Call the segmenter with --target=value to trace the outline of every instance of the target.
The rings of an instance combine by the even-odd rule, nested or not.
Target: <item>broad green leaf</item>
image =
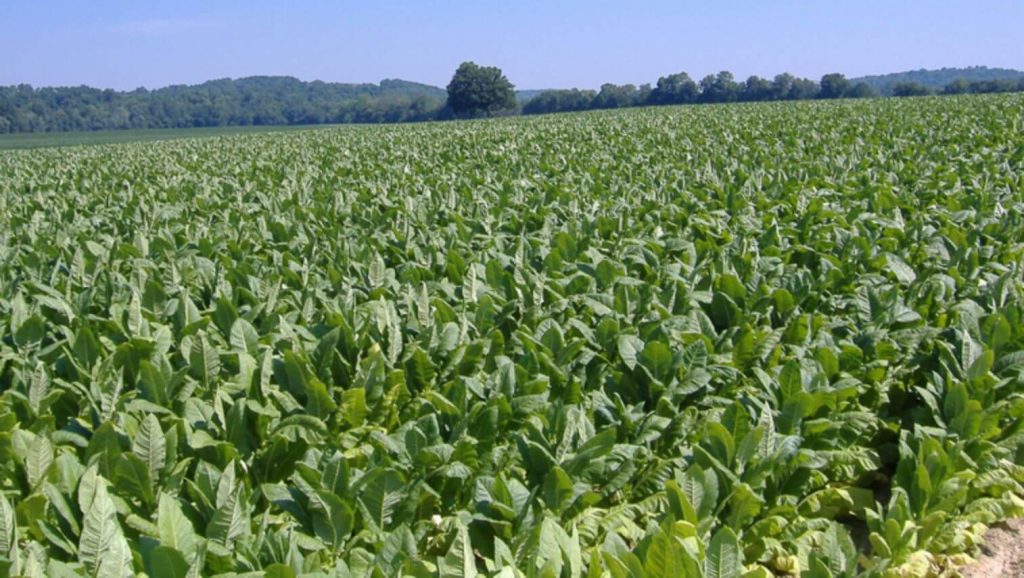
[[[469,534],[466,527],[456,521],[455,526],[454,538],[445,555],[438,560],[439,578],[472,578],[477,576],[475,561]]]
[[[218,351],[215,347],[211,345],[205,335],[201,335],[192,340],[192,346],[189,355],[189,363],[192,374],[204,387],[209,388],[214,384],[220,371],[221,365]]]
[[[892,272],[901,283],[908,284],[912,283],[916,280],[917,276],[913,268],[908,265],[904,260],[889,253],[886,257],[886,263],[888,270]]]
[[[359,489],[357,495],[359,502],[363,507],[368,518],[376,529],[385,530],[390,526],[395,511],[404,498],[403,492],[406,488],[404,480],[398,472],[390,469],[375,469],[365,475],[358,485]]]
[[[642,340],[632,335],[621,335],[618,339],[618,351],[622,360],[630,370],[634,369],[638,363],[638,358],[640,353],[644,348],[644,344]]]
[[[276,563],[269,566],[265,569],[264,578],[295,578],[296,574],[292,568],[286,565],[280,563]]]
[[[165,436],[158,419],[153,414],[149,414],[142,422],[132,442],[132,452],[141,459],[146,466],[150,478],[154,483],[158,482],[165,465],[167,452]]]
[[[688,496],[675,480],[669,480],[666,484],[666,492],[669,502],[671,510],[677,519],[696,525],[699,520],[695,509]],[[694,488],[691,485],[691,491],[695,491],[702,497],[702,492],[699,485]]]
[[[565,508],[569,506],[574,492],[572,482],[564,470],[556,466],[548,474],[545,478],[543,489],[544,500],[550,510],[557,513],[561,513]]]
[[[666,384],[671,381],[673,374],[673,356],[672,352],[666,344],[658,341],[651,341],[646,343],[638,358],[639,363],[649,372],[652,377],[661,382]]]
[[[28,446],[24,464],[26,473],[29,483],[32,488],[38,488],[46,478],[54,461],[54,449],[52,444],[48,438],[44,435],[37,435]]]
[[[314,532],[324,543],[330,545],[335,549],[339,549],[345,542],[353,528],[353,514],[351,510],[339,497],[325,490],[316,490],[317,499],[314,507],[313,522]]]
[[[99,578],[122,578],[132,571],[132,558],[128,543],[119,524],[115,507],[106,489],[106,483],[102,478],[96,477],[95,491],[91,493],[91,501],[78,503],[83,513],[82,533],[80,538],[78,559],[92,576]]]
[[[648,578],[670,578],[682,576],[695,576],[700,574],[700,568],[697,561],[693,559],[673,533],[663,529],[656,533],[647,548],[644,564],[644,569]]]
[[[241,497],[241,489],[230,493],[216,510],[207,527],[206,532],[207,538],[225,546],[229,545],[237,539],[250,534],[250,521],[247,506]]]
[[[199,539],[196,535],[191,521],[186,517],[176,499],[167,494],[161,493],[158,504],[157,513],[157,524],[159,531],[159,538],[161,545],[175,550],[183,555],[187,561],[194,560]]]
[[[17,563],[17,541],[18,537],[16,516],[15,511],[8,500],[0,493],[0,559],[5,559]]]
[[[407,375],[412,385],[419,391],[429,387],[432,385],[436,372],[435,367],[426,353],[417,347],[406,363],[406,369]]]
[[[153,549],[149,554],[147,566],[147,571],[148,575],[157,578],[185,578],[188,576],[189,566],[182,554],[178,551],[168,546],[161,545]]]
[[[235,351],[247,353],[252,356],[258,355],[259,335],[251,323],[243,318],[236,319],[231,327],[230,338],[230,344]]]
[[[153,504],[155,500],[153,492],[154,482],[150,476],[147,465],[143,460],[133,453],[125,453],[120,456],[116,465],[114,478],[115,486],[118,492],[126,496],[132,496],[142,500],[147,505]]]
[[[741,575],[743,566],[743,554],[736,536],[730,528],[722,528],[715,533],[707,547],[706,559],[704,565],[704,574],[706,578],[734,578]]]

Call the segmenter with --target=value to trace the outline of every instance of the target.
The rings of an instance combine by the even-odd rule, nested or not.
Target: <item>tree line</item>
[[[878,91],[865,82],[854,83],[841,74],[827,74],[819,81],[796,77],[787,73],[780,74],[769,80],[754,75],[740,82],[727,70],[714,75],[709,75],[697,82],[684,72],[660,78],[655,86],[645,86],[604,84],[599,91],[574,89],[545,91],[525,104],[522,110],[523,114],[537,114],[645,106],[827,99],[879,97]],[[897,82],[891,88],[892,95],[897,97],[920,96],[935,94],[972,94],[1014,92],[1024,92],[1024,78],[1015,80],[993,80],[971,81],[957,79],[938,91],[918,82]]]
[[[900,87],[904,90],[915,89],[920,90],[921,85],[935,93],[942,93],[947,86],[954,83],[961,84],[969,84],[976,81],[1016,81],[1024,77],[1024,71],[1002,68],[990,68],[982,66],[971,66],[973,67],[910,70],[901,72],[861,77],[857,80],[865,82],[880,92],[881,96],[892,96],[895,88]]]
[[[378,85],[305,82],[289,77],[253,77],[236,80],[216,80],[193,86],[175,86],[154,90],[139,89],[125,92],[82,87],[36,88],[26,85],[0,87],[0,133],[47,132],[265,125],[303,125],[361,123],[393,123],[518,114],[535,114],[664,105],[878,97],[879,92],[866,82],[852,82],[840,73],[827,74],[817,81],[783,73],[769,80],[754,75],[740,82],[727,70],[695,81],[685,72],[660,77],[655,85],[605,84],[598,91],[573,89],[544,91],[521,106],[516,101],[514,86],[499,69],[468,62],[460,65],[447,89],[398,80],[385,80]],[[916,81],[898,82],[885,91],[896,96],[1009,92],[1024,91],[1024,79],[989,79],[970,81],[960,78],[937,90]]]
[[[439,88],[398,80],[386,80],[378,84],[346,84],[302,81],[288,77],[251,77],[237,80],[216,80],[193,86],[174,86],[153,90],[140,89],[124,92],[83,87],[37,88],[26,85],[0,87],[0,133],[80,131],[266,125],[295,125],[335,123],[373,123],[433,120],[444,104],[445,92]]]

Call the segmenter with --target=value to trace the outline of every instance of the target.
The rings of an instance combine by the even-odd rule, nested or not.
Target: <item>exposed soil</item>
[[[1015,520],[994,526],[986,533],[978,562],[962,569],[962,577],[967,578],[1024,578],[1024,520]]]

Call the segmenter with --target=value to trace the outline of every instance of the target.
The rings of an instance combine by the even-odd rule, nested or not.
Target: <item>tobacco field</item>
[[[1024,514],[1024,96],[1012,95],[661,108],[456,123],[344,128],[158,142],[0,152],[0,575],[43,577],[202,576],[724,578],[948,577],[975,555],[986,526]]]

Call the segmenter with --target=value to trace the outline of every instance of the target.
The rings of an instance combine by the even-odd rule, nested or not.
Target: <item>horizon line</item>
[[[336,84],[350,86],[380,85],[388,81],[407,82],[445,91],[445,87],[426,82],[395,77],[383,78],[375,82],[343,81],[339,80],[307,79],[292,74],[252,74],[243,76],[229,76],[209,79],[191,83],[172,83],[155,87],[140,86],[130,89],[94,86],[87,84],[64,84],[34,85],[30,83],[2,84],[0,88],[15,88],[27,85],[34,90],[51,89],[85,88],[103,91],[111,90],[120,93],[129,93],[141,90],[150,92],[179,87],[194,87],[213,82],[224,81],[234,82],[254,78],[286,78],[309,84],[313,83]],[[961,66],[946,66],[939,68],[912,68],[888,72],[880,72],[847,78],[854,80],[912,72],[979,69],[1000,70],[1024,74],[1024,68],[1013,68],[983,65]],[[515,91],[580,90],[600,90],[600,85],[596,87],[526,88],[515,87]],[[775,74],[791,74],[798,78],[815,79],[803,76],[786,71]],[[635,85],[655,84],[657,80]],[[762,77],[750,74],[770,81],[772,77]],[[827,74],[845,74],[840,71]],[[624,86],[634,83],[625,83],[617,86]],[[687,71],[677,71],[669,74],[674,74]],[[721,71],[730,72],[727,68]]]

